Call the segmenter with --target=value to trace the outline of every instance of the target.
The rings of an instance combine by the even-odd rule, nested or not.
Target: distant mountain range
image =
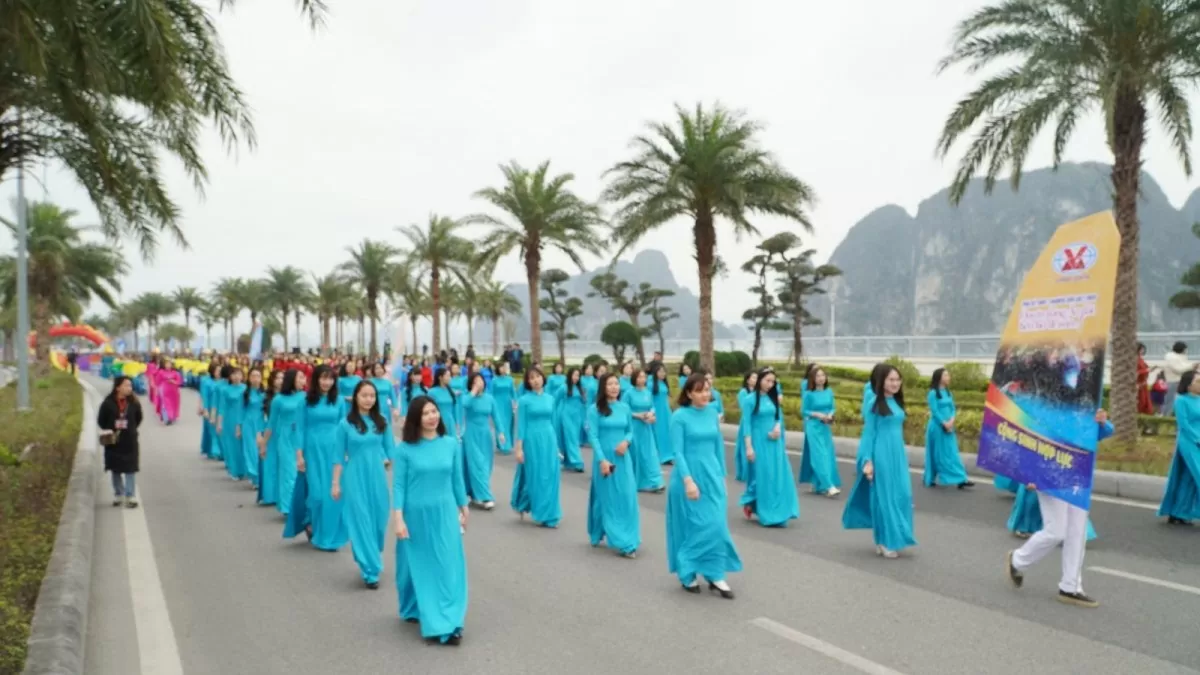
[[[835,299],[837,335],[952,335],[993,334],[1001,332],[1024,275],[1059,225],[1111,207],[1110,166],[1087,162],[1025,173],[1017,193],[1006,184],[998,184],[992,196],[983,195],[982,180],[974,181],[958,208],[950,204],[946,189],[921,202],[914,217],[896,204],[876,209],[852,227],[828,260],[843,270],[844,276],[829,281],[830,296],[812,298],[808,308],[825,323],[807,329],[807,335],[828,335],[831,297]],[[1139,274],[1139,329],[1146,331],[1200,330],[1200,312],[1178,312],[1167,307],[1168,298],[1180,289],[1179,278],[1189,266],[1200,260],[1200,240],[1191,234],[1191,225],[1200,220],[1200,189],[1192,194],[1181,209],[1175,209],[1152,176],[1143,172],[1139,210],[1141,228]]]

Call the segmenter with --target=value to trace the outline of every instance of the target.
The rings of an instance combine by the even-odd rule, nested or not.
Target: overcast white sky
[[[219,276],[255,276],[269,264],[291,264],[323,274],[345,257],[344,248],[368,237],[401,241],[394,226],[425,221],[430,211],[458,216],[482,209],[471,193],[499,183],[498,164],[514,159],[530,166],[548,158],[556,170],[576,173],[578,193],[593,199],[602,187],[601,172],[628,155],[627,142],[648,121],[670,117],[673,103],[721,101],[768,125],[762,139],[786,167],[814,186],[821,200],[812,217],[818,232],[806,240],[826,257],[859,218],[883,204],[897,203],[909,209],[947,184],[954,167],[933,157],[941,121],[972,83],[960,73],[934,75],[955,22],[983,3],[979,0],[845,0],[833,3],[777,0],[453,0],[332,0],[328,27],[314,35],[289,0],[239,0],[237,8],[217,18],[233,70],[254,108],[260,144],[256,151],[227,156],[214,138],[205,153],[212,180],[205,201],[198,198],[180,172],[172,171],[172,190],[184,210],[191,251],[165,246],[152,266],[135,263],[124,296],[187,285],[206,288]],[[688,222],[664,227],[642,245],[665,250],[680,283],[697,288]],[[1147,167],[1178,205],[1193,186],[1156,133],[1147,151]],[[1082,127],[1070,149],[1070,160],[1109,160],[1098,117]],[[718,320],[734,321],[741,313],[749,280],[738,275],[719,287],[714,304]],[[67,175],[49,171],[49,198],[91,214],[86,198]],[[720,252],[733,267],[742,264],[755,242],[736,243],[722,230]],[[524,278],[515,257],[502,263],[497,274],[507,282]],[[1049,163],[1049,143],[1042,143],[1029,168]],[[778,231],[784,224],[762,219],[764,233]],[[551,255],[546,266],[567,266],[567,261]],[[12,173],[0,192],[13,194]]]

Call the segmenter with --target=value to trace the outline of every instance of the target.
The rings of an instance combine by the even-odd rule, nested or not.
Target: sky
[[[487,209],[472,193],[501,183],[499,164],[515,160],[530,167],[548,159],[554,171],[575,173],[575,191],[589,200],[600,195],[605,169],[630,156],[628,142],[651,120],[669,120],[676,104],[721,102],[766,125],[761,140],[783,166],[813,186],[820,200],[810,215],[816,231],[802,238],[825,259],[859,218],[890,202],[914,211],[919,202],[946,187],[959,153],[943,161],[933,151],[944,117],[975,80],[958,71],[937,75],[955,23],[983,4],[982,0],[848,0],[834,3],[773,0],[610,0],[604,2],[549,0],[333,0],[326,27],[313,33],[291,0],[240,0],[233,9],[215,12],[233,73],[254,109],[259,146],[227,154],[214,134],[203,150],[211,180],[202,199],[177,167],[167,166],[171,192],[183,208],[189,251],[166,243],[152,263],[134,260],[122,297],[184,285],[208,289],[218,277],[256,277],[269,265],[291,264],[322,275],[347,257],[345,249],[368,237],[403,244],[395,226],[426,222],[430,213],[460,216]],[[666,252],[679,283],[698,288],[688,222],[666,225],[640,244]],[[1146,166],[1178,206],[1194,187],[1155,128],[1146,152]],[[84,193],[66,173],[49,166],[28,193],[81,210],[83,223],[95,219]],[[749,300],[750,278],[736,272],[714,292],[716,319],[734,323]],[[1070,161],[1110,160],[1098,115],[1081,125],[1066,155]],[[735,268],[752,255],[754,240],[737,241],[722,227],[718,252]],[[496,273],[501,281],[523,281],[523,268],[514,255],[502,262]],[[1050,140],[1042,139],[1026,168],[1044,167],[1050,160]],[[795,225],[764,217],[754,221],[766,236]],[[544,266],[571,269],[565,257],[551,252]],[[0,190],[5,205],[16,189],[10,173]]]

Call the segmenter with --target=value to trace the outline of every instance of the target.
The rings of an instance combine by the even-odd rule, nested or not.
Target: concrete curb
[[[98,451],[96,417],[99,395],[91,385],[80,380],[83,399],[83,417],[79,442],[52,553],[36,604],[23,675],[78,675],[83,674],[92,570]]]
[[[1098,470],[1094,474],[1093,494],[1153,503],[1159,502],[1165,490],[1166,478],[1157,476]],[[840,457],[853,458],[857,456],[858,438],[834,437],[835,453]],[[964,453],[960,456],[969,474],[990,478],[995,475],[976,466],[976,455]],[[925,451],[923,447],[907,446],[910,468],[921,469],[925,468]],[[789,451],[799,452],[803,449],[804,433],[789,431],[786,436],[786,446]],[[722,424],[722,432],[726,440],[732,442],[736,440],[737,425]]]

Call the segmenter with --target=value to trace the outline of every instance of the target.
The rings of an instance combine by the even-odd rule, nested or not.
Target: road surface
[[[742,485],[730,479],[730,524],[746,570],[729,578],[738,599],[685,594],[665,568],[664,495],[641,495],[643,547],[634,561],[588,546],[585,516],[589,475],[563,474],[561,528],[547,531],[520,521],[506,506],[513,473],[512,458],[498,458],[492,484],[500,505],[492,513],[474,511],[466,537],[471,602],[464,643],[458,648],[426,646],[415,627],[397,619],[390,532],[380,590],[365,590],[348,550],[328,554],[280,537],[282,519],[273,508],[255,506],[253,491],[229,479],[220,463],[201,459],[195,392],[186,391],[183,420],[168,429],[151,420],[143,425],[139,510],[114,509],[105,476],[97,500],[96,545],[87,651],[87,673],[95,675],[407,673],[517,675],[577,673],[951,673],[1189,673],[1200,667],[1200,532],[1164,526],[1145,505],[1096,503],[1092,516],[1101,538],[1088,547],[1084,585],[1103,605],[1090,611],[1057,603],[1058,556],[1028,572],[1023,590],[1011,589],[1003,574],[1003,554],[1018,544],[1003,527],[1012,500],[984,484],[972,491],[922,488],[914,474],[918,547],[898,561],[877,558],[868,532],[841,529],[842,502],[801,492],[802,518],[787,529],[765,529],[744,520],[735,504]],[[850,487],[852,465],[842,462],[844,488]]]

